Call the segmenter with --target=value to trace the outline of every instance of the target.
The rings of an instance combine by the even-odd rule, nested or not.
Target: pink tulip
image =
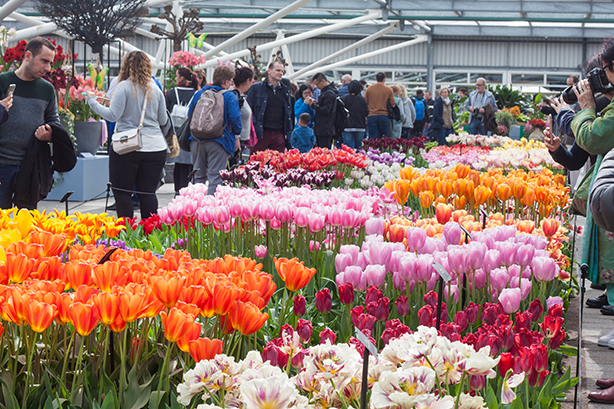
[[[403,292],[406,290],[406,281],[402,278],[400,274],[394,271],[393,276],[393,285],[396,290]]]
[[[363,271],[369,263],[366,261],[365,254],[367,253],[359,253],[357,256],[356,260],[355,265],[360,267]]]
[[[242,212],[241,217],[243,221],[249,221],[254,219],[258,217],[258,202],[254,201],[247,201],[242,203]]]
[[[520,285],[522,300],[524,300],[529,296],[532,286],[532,281],[528,279],[522,277]]]
[[[455,222],[448,222],[444,227],[443,236],[448,244],[459,245],[461,240],[462,235],[462,231],[459,224]]]
[[[498,299],[503,308],[504,312],[507,314],[511,314],[519,310],[521,299],[521,290],[518,288],[511,289],[507,288],[503,289],[499,295]]]
[[[341,224],[341,219],[342,213],[340,209],[336,207],[332,208],[329,208],[328,215],[328,221],[331,225],[336,226],[340,226]]]
[[[241,203],[237,200],[238,201],[233,201],[229,206],[231,218],[232,217],[234,218],[242,216],[243,210]]]
[[[556,297],[550,296],[546,301],[548,310],[554,305],[558,305],[563,306],[564,304],[562,298],[557,296]]]
[[[408,255],[404,255],[399,261],[399,266],[398,271],[399,275],[404,281],[408,282],[414,279],[416,268],[417,263],[415,257]]]
[[[495,250],[488,250],[485,254],[483,265],[483,270],[488,274],[490,274],[492,270],[501,266],[500,255],[499,251]]]
[[[519,286],[518,285],[518,280],[520,276],[521,272],[521,267],[516,264],[512,265],[508,267],[508,272],[510,279],[510,281],[517,281],[515,287]]]
[[[310,251],[312,252],[316,252],[318,251],[320,247],[320,243],[316,241],[310,240],[309,247]]]
[[[354,288],[359,291],[365,291],[367,286],[366,277],[363,273],[363,270],[358,266],[350,266],[345,269],[343,280],[341,283],[337,282],[338,285],[342,285],[347,283],[351,283]]]
[[[532,240],[532,244],[533,244],[536,250],[544,250],[547,248],[548,242],[546,238],[541,236],[533,236]]]
[[[177,221],[181,219],[184,213],[183,207],[182,207],[180,203],[176,202],[174,203],[170,203],[167,207],[169,214],[170,218],[175,221]]]
[[[458,274],[462,274],[467,273],[470,271],[467,260],[468,256],[466,248],[459,246],[449,246],[448,249],[448,262],[451,270]]]
[[[555,260],[549,257],[537,257],[532,260],[531,266],[535,279],[539,282],[550,282],[555,278],[557,273]]]
[[[434,290],[439,278],[439,275],[435,273],[432,273],[431,277],[427,282],[427,288],[426,290],[427,292],[432,291]]]
[[[308,225],[311,232],[314,233],[321,231],[323,229],[325,222],[325,216],[322,215],[317,213],[310,213],[308,217]]]
[[[448,253],[444,252],[437,251],[433,253],[433,255],[434,261],[438,262],[441,266],[453,276],[454,274],[451,269],[450,266],[449,262]]]
[[[337,273],[340,273],[345,271],[347,267],[353,264],[352,255],[350,254],[345,254],[339,253],[335,258],[335,268]]]
[[[265,221],[269,221],[273,219],[275,216],[275,210],[271,203],[269,202],[264,202],[259,204],[259,215],[261,219]]]
[[[459,289],[457,285],[453,285],[447,286],[447,284],[444,290],[445,301],[449,303],[458,303],[459,299]],[[452,297],[452,301],[450,301],[450,296]]]
[[[374,234],[383,235],[384,218],[371,218],[366,221],[364,225],[365,225],[365,229],[366,235],[370,235]]]
[[[158,210],[158,214],[163,224],[171,224],[175,221],[170,217],[168,206],[167,207],[159,209]]]
[[[374,242],[369,244],[369,248],[367,254],[367,259],[370,260],[371,264],[377,264],[386,266],[389,262],[392,254],[392,248],[389,243],[381,242]]]
[[[423,246],[419,251],[418,249],[418,254],[432,254],[437,251],[439,250],[439,243],[438,245],[439,240],[436,239],[431,237],[427,237],[425,242]]]
[[[270,225],[273,230],[280,230],[282,226],[281,227],[281,223],[277,218],[273,218],[270,222]]]
[[[532,260],[534,256],[535,250],[532,244],[526,244],[518,247],[516,251],[516,263],[524,267],[530,265]]]
[[[223,225],[227,223],[230,219],[229,207],[227,206],[221,206],[216,208],[215,208],[213,216],[214,216],[214,221],[220,225]]]
[[[475,289],[481,289],[485,287],[487,279],[486,273],[481,269],[478,269],[474,271],[475,278],[474,279],[475,285]]]
[[[491,287],[496,290],[500,291],[506,288],[509,280],[509,276],[506,270],[502,268],[496,268],[491,271],[490,276]]]
[[[267,254],[268,248],[267,250],[267,246],[261,245],[256,245],[254,250],[255,252],[255,256],[259,258],[265,258]]]
[[[363,273],[366,278],[367,284],[369,286],[374,286],[378,287],[382,286],[385,280],[386,276],[386,265],[368,265],[365,269],[364,273]]]
[[[198,208],[198,203],[194,200],[190,199],[186,199],[183,203],[183,211],[184,215],[189,216],[193,216]]]
[[[349,210],[344,210],[341,214],[341,226],[347,229],[356,227],[356,224],[358,219],[359,213],[354,210],[348,209]]]
[[[279,221],[281,223],[287,223],[291,221],[292,219],[293,214],[292,209],[289,205],[285,204],[281,204],[283,205],[278,205],[276,211],[276,217]]]
[[[419,282],[424,282],[428,281],[432,278],[433,274],[433,269],[432,265],[433,261],[433,257],[429,255],[423,255],[418,257],[416,262],[416,266],[415,279]]]
[[[309,223],[309,219],[310,211],[308,208],[302,207],[295,212],[294,219],[295,224],[299,227],[307,227]]]
[[[511,242],[505,241],[504,242],[500,242],[496,244],[497,248],[501,255],[500,261],[502,265],[509,266],[515,263],[516,249],[516,244]]]
[[[404,251],[397,250],[393,250],[392,253],[390,260],[387,266],[389,272],[398,272],[400,267],[399,266],[400,261],[402,257],[406,256],[408,254],[403,250]]]
[[[360,248],[358,246],[354,245],[342,245],[339,250],[340,254],[347,254],[351,255],[352,263],[356,263],[358,256],[360,252]]]
[[[472,241],[466,246],[467,254],[467,264],[469,269],[474,270],[478,269],[482,266],[486,251],[488,250],[487,246],[483,243],[476,241]]]
[[[213,223],[214,219],[213,213],[210,207],[202,207],[197,210],[196,215],[197,219],[202,223],[206,225]]]
[[[413,251],[417,251],[423,248],[425,244],[427,237],[426,232],[424,229],[417,227],[413,227],[406,230],[406,235],[408,242],[409,249]]]

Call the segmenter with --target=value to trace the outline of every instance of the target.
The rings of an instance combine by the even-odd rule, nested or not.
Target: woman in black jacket
[[[432,139],[438,143],[438,145],[446,145],[446,136],[453,133],[454,115],[453,101],[449,97],[449,88],[443,87],[440,91],[440,96],[435,100],[433,111],[433,115],[429,132]]]
[[[364,98],[361,94],[363,88],[361,83],[357,80],[353,80],[348,85],[349,94],[345,95],[341,98],[349,112],[349,116],[346,122],[343,134],[343,144],[349,147],[356,149],[360,148],[365,134],[366,126],[366,118],[368,115],[368,106]]]

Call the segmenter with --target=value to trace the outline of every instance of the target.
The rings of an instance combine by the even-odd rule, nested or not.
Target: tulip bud
[[[365,306],[374,301],[377,302],[377,300],[383,297],[383,291],[377,287],[371,286],[367,288],[365,298]]]
[[[321,331],[319,335],[320,337],[320,344],[326,344],[329,340],[330,344],[334,344],[336,339],[336,335],[333,331],[328,328],[325,328],[325,329]]]
[[[445,239],[448,244],[456,245],[460,245],[462,235],[462,231],[459,224],[455,222],[448,222],[444,227],[443,235]]]
[[[387,321],[389,314],[389,304],[390,300],[386,297],[382,297],[376,302],[372,302],[367,305],[367,312],[375,317],[379,321]]]
[[[464,332],[468,327],[467,316],[465,311],[458,311],[455,315],[453,321],[455,324],[459,325],[460,329],[460,330]]]
[[[504,352],[499,355],[500,359],[498,365],[499,372],[502,378],[504,378],[509,370],[514,368],[516,363],[516,359],[513,354],[508,352]]]
[[[425,294],[423,298],[426,305],[428,305],[432,307],[432,308],[436,308],[438,296],[434,291],[429,291],[429,292]]]
[[[257,245],[254,250],[256,258],[265,258],[267,254],[268,248],[267,250],[267,246],[261,245]]]
[[[433,308],[429,305],[425,305],[418,311],[419,323],[419,325],[424,326],[431,327],[434,325],[433,322],[435,313],[434,312]]]
[[[293,311],[294,315],[298,317],[302,317],[305,314],[306,310],[306,301],[305,297],[299,294],[298,294],[294,296],[293,301]]]
[[[521,298],[521,290],[518,288],[506,288],[501,291],[498,299],[506,314],[510,314],[515,312],[519,310]]]
[[[544,309],[540,300],[538,299],[534,299],[530,304],[528,311],[531,315],[531,322],[538,322],[541,318],[542,315],[544,311]]]
[[[340,302],[345,305],[351,305],[354,301],[355,296],[352,284],[350,283],[346,283],[348,284],[343,285],[338,288],[339,292],[339,294]]]
[[[278,365],[278,356],[279,348],[271,342],[269,342],[263,350],[261,355],[262,357],[263,362],[269,361],[272,366],[274,366]]]
[[[480,306],[474,302],[470,302],[468,306],[465,309],[466,318],[468,325],[472,325],[476,322],[478,318],[479,310]]]
[[[403,295],[401,295],[396,301],[395,303],[397,311],[398,316],[401,317],[405,317],[409,312],[409,304],[407,296]]]
[[[320,243],[312,240],[310,240],[309,247],[310,251],[312,252],[316,252],[318,251],[320,247]]]
[[[470,387],[472,391],[477,391],[483,390],[486,384],[485,376],[481,375],[471,375],[470,378]]]
[[[329,312],[332,308],[332,297],[329,288],[325,288],[315,293],[316,303],[316,307],[319,312],[324,314]]]
[[[309,343],[311,338],[312,332],[312,323],[309,321],[303,319],[299,319],[297,323],[296,330],[301,340],[301,342],[305,343]]]

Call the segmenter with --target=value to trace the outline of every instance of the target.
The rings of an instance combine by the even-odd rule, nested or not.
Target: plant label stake
[[[441,314],[442,308],[443,292],[445,283],[451,282],[451,277],[450,275],[441,264],[436,261],[433,261],[432,265],[440,276],[439,281],[438,297],[437,304],[437,313],[436,328],[439,332],[441,321]]]
[[[69,191],[60,199],[59,203],[65,203],[65,209],[67,217],[69,214],[68,203],[68,199],[73,193],[74,195],[74,191]]]
[[[462,300],[462,309],[464,309],[466,301],[467,291],[467,275],[463,273],[463,280],[462,285],[463,283]],[[463,225],[459,223],[459,225],[461,229],[465,234],[465,244],[469,244],[469,240],[473,240],[473,238],[469,232]]]
[[[361,409],[367,409],[367,393],[368,375],[369,355],[370,353],[374,356],[377,362],[378,356],[378,351],[376,347],[367,336],[355,327],[355,331],[356,337],[365,347],[363,357],[363,373],[362,377],[361,400]]]
[[[483,230],[486,229],[486,225],[488,216],[487,212],[484,210],[483,206],[480,206],[479,208],[479,212],[482,214],[483,218]]]

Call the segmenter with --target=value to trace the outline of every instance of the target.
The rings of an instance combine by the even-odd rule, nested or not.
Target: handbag
[[[180,149],[178,141],[176,134],[175,126],[167,109],[167,121],[165,125],[161,127],[162,132],[164,136],[168,149],[167,152],[167,156],[171,159],[176,157],[180,154]]]
[[[112,143],[113,149],[118,155],[122,155],[139,150],[143,147],[141,130],[143,126],[144,119],[147,102],[147,96],[149,91],[149,87],[145,93],[143,108],[138,128],[114,133],[112,139]]]
[[[190,141],[189,141],[191,134],[190,125],[194,111],[193,109],[188,118],[179,129],[177,133],[178,143],[180,148],[186,152],[190,152]]]

